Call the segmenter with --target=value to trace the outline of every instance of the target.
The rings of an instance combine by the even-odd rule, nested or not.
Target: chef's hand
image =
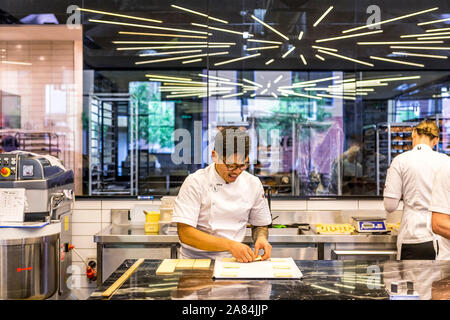
[[[254,251],[255,256],[258,256],[259,254],[259,250],[262,249],[264,250],[264,254],[261,258],[263,259],[261,260],[266,260],[270,258],[271,256],[271,251],[272,247],[266,238],[261,236],[259,237],[258,237],[255,243],[255,253]]]
[[[250,262],[254,261],[255,257],[256,257],[250,247],[242,243],[234,241],[231,240],[231,243],[229,247],[229,251],[232,255],[233,257],[237,259],[238,262]]]

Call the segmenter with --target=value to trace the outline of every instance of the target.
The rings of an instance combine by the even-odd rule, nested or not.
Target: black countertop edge
[[[272,196],[271,201],[291,200],[353,200],[382,200],[384,196]],[[121,201],[125,199],[134,200],[146,201],[157,200],[161,200],[162,196],[139,196],[119,195],[115,195],[107,196],[109,195],[100,196],[76,195],[75,198],[77,200],[99,200],[112,201],[116,200]]]

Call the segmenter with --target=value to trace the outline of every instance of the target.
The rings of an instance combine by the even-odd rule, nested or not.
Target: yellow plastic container
[[[146,215],[145,230],[146,233],[158,233],[159,231],[159,227],[160,213],[155,211],[148,212],[144,210],[144,214]]]

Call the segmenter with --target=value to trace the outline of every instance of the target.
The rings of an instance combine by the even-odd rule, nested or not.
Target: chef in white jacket
[[[439,129],[434,121],[424,120],[415,127],[412,133],[413,149],[403,153],[394,158],[388,170],[386,180],[384,192],[384,206],[387,212],[392,212],[397,209],[399,202],[403,197],[403,212],[397,242],[397,259],[404,260],[435,260],[437,251],[437,240],[431,228],[431,214],[429,210],[431,199],[431,192],[435,175],[448,157],[444,154],[433,151],[432,148],[438,143]]]
[[[187,177],[181,187],[175,202],[172,221],[177,223],[181,246],[180,253],[182,258],[206,258],[215,259],[225,257],[234,257],[240,262],[253,262],[258,255],[260,250],[264,250],[263,261],[271,257],[271,246],[268,241],[268,226],[272,221],[270,212],[262,184],[258,178],[245,171],[249,163],[250,140],[246,132],[236,127],[228,127],[219,132],[215,138],[215,145],[212,154],[213,163],[204,169],[200,169]],[[252,235],[255,246],[254,252],[248,245],[242,243],[245,236],[247,223],[252,225]]]
[[[432,213],[432,228],[433,232],[441,236],[439,240],[439,249],[438,260],[450,260],[450,157],[438,172],[435,178],[432,191],[432,197],[430,210]]]

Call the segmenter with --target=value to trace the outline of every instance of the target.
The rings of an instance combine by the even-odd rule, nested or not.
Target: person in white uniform
[[[446,159],[446,155],[433,151],[432,148],[438,143],[439,129],[434,121],[424,120],[415,127],[412,133],[412,139],[413,149],[396,156],[393,160],[387,172],[384,194],[384,206],[387,212],[394,212],[397,208],[400,200],[403,196],[403,210],[397,242],[397,259],[404,260],[435,260],[437,251],[437,239],[431,228],[431,215],[429,211],[431,199],[431,192],[435,175]]]
[[[182,185],[175,201],[172,221],[177,223],[178,233],[181,245],[180,254],[182,258],[206,258],[215,259],[225,257],[234,257],[240,262],[252,262],[258,255],[260,250],[264,250],[263,261],[271,257],[271,246],[268,240],[268,226],[272,221],[271,215],[262,184],[258,178],[245,171],[249,163],[250,138],[246,132],[236,127],[228,127],[219,132],[215,138],[215,145],[212,155],[213,162],[208,167],[198,170],[186,178]],[[252,236],[254,243],[254,251],[247,245],[242,243],[245,236],[247,223],[252,226]]]
[[[435,178],[432,191],[432,195],[430,211],[432,212],[432,228],[433,232],[441,236],[439,240],[439,249],[438,260],[450,260],[450,157],[438,172]]]

